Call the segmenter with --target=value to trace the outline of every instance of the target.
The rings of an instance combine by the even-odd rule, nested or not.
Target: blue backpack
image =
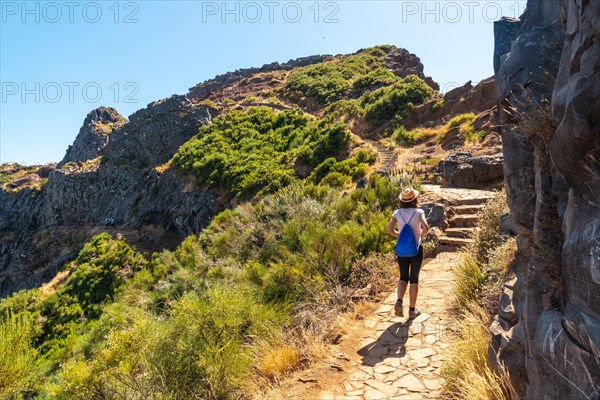
[[[402,229],[398,237],[397,243],[395,249],[396,255],[400,257],[411,257],[415,256],[418,252],[418,246],[412,229],[409,224],[412,219],[417,212],[415,211],[407,223],[404,218],[398,213],[405,224]]]

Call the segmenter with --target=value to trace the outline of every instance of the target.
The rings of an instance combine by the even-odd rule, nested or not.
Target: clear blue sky
[[[469,80],[476,82],[493,74],[493,21],[502,15],[518,17],[525,7],[525,1],[322,1],[245,1],[241,2],[203,1],[31,1],[25,2],[0,0],[0,79],[2,86],[0,102],[0,162],[46,163],[60,161],[75,138],[86,114],[100,105],[115,107],[122,115],[127,116],[151,102],[175,94],[184,94],[193,85],[227,71],[316,54],[350,53],[362,48],[380,44],[391,44],[405,48],[419,56],[425,67],[425,73],[439,82],[442,89],[457,86]]]

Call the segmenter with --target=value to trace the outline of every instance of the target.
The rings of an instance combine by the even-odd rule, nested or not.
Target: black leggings
[[[416,255],[412,257],[397,257],[398,262],[400,271],[400,280],[408,283],[410,281],[411,284],[418,284],[418,278],[423,259],[423,246],[421,245]],[[409,271],[409,266],[410,268],[410,274]]]

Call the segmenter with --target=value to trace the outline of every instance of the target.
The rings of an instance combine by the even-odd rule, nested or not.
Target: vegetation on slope
[[[301,68],[291,73],[286,82],[284,89],[286,95],[300,102],[308,100],[323,106],[345,98],[355,97],[361,94],[366,90],[385,84],[393,83],[399,79],[383,66],[383,58],[394,48],[390,46],[378,46],[366,49],[356,54],[341,57],[330,61]]]
[[[299,179],[296,169],[306,168],[310,171],[326,159],[335,156],[344,151],[350,141],[350,133],[344,123],[332,123],[327,120],[312,121],[300,110],[291,110],[277,113],[266,107],[258,107],[245,110],[235,110],[216,118],[212,124],[201,128],[199,135],[182,146],[174,157],[175,165],[181,172],[194,175],[199,184],[224,189],[228,195],[246,198],[259,194],[271,193]]]
[[[385,67],[384,59],[395,48],[392,46],[379,46],[366,49],[356,54],[340,57],[325,63],[308,66],[292,72],[285,83],[283,94],[302,105],[307,104],[313,108],[321,109],[326,107],[326,112],[338,117],[363,121],[372,128],[377,128],[395,119],[402,119],[413,106],[420,104],[431,97],[434,91],[419,77],[411,75],[401,79]]]
[[[20,292],[0,302],[1,330],[14,330],[15,321],[31,321],[30,333],[18,347],[11,335],[0,336],[0,349],[11,345],[16,351],[0,353],[0,365],[8,367],[12,398],[29,397],[61,399],[163,398],[168,399],[210,398],[216,399],[239,398],[252,376],[270,379],[297,367],[309,356],[303,346],[307,332],[324,336],[332,326],[331,311],[349,306],[352,291],[381,275],[382,262],[364,262],[370,257],[391,251],[392,244],[381,227],[386,223],[397,196],[397,187],[388,180],[374,176],[366,189],[359,189],[347,195],[324,184],[297,183],[264,198],[253,205],[245,204],[219,214],[199,237],[191,236],[174,251],[165,251],[146,261],[121,240],[115,240],[102,233],[85,246],[77,260],[65,267],[68,278],[53,292],[43,288]],[[22,365],[32,365],[36,362],[31,374],[23,374]]]

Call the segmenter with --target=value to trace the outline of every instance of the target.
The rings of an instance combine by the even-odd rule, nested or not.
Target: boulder
[[[447,229],[448,224],[446,220],[446,215],[445,208],[443,204],[435,203],[427,203],[420,206],[424,210],[427,221],[430,227],[435,227],[440,228],[443,230]]]
[[[516,236],[517,235],[517,231],[511,214],[509,213],[508,213],[500,217],[499,224],[500,233],[504,235]]]
[[[483,184],[492,183],[502,179],[503,175],[503,158],[501,155],[487,156],[474,156],[469,152],[457,152],[450,155],[445,159],[441,161],[438,168],[442,175],[444,185],[459,187],[471,187]]]
[[[444,141],[442,142],[441,147],[445,150],[452,150],[456,148],[464,145],[464,141],[460,133],[459,127],[453,127],[446,133],[444,137]]]

